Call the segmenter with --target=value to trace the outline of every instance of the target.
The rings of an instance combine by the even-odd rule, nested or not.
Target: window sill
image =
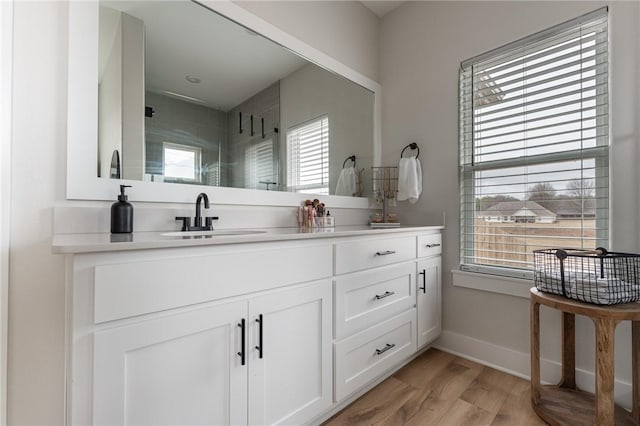
[[[458,270],[452,270],[453,284],[455,286],[490,292],[524,298],[529,298],[530,288],[534,286],[533,280],[527,279],[507,277],[483,273],[462,271]]]

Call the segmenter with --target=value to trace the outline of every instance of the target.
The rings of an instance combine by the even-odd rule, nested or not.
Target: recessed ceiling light
[[[191,83],[196,84],[197,84],[201,83],[201,79],[192,75],[188,75],[184,78]]]

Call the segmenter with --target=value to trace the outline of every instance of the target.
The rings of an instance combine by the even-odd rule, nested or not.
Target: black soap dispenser
[[[133,207],[127,200],[127,195],[125,195],[125,188],[132,186],[128,185],[120,185],[120,194],[118,197],[118,202],[115,202],[111,207],[111,233],[121,234],[122,233],[132,233],[133,229]]]

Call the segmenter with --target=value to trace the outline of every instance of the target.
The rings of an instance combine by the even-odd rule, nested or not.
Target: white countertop
[[[306,229],[294,227],[276,228],[228,229],[219,232],[248,231],[256,231],[256,233],[246,233],[235,235],[218,235],[194,236],[187,233],[176,235],[164,235],[166,234],[179,234],[175,232],[140,232],[129,234],[114,234],[104,233],[82,234],[58,234],[54,236],[52,244],[53,254],[64,254],[102,252],[163,248],[246,243],[339,237],[372,235],[441,230],[444,226],[402,226],[397,228],[379,229],[371,229],[367,224],[357,226],[337,226],[333,228],[318,228]]]

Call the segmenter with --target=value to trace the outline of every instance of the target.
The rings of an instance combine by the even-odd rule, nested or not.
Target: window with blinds
[[[289,191],[305,193],[329,194],[328,180],[329,170],[329,121],[327,116],[323,116],[305,124],[291,128],[287,132],[287,183]]]
[[[460,104],[460,201],[461,269],[482,272],[528,277],[533,263],[532,250],[543,248],[593,248],[608,245],[608,175],[608,42],[607,9],[603,8],[461,63],[459,86]]]
[[[256,189],[274,189],[275,182],[274,177],[274,155],[273,142],[270,138],[269,140],[261,141],[249,146],[245,151],[245,188]]]

